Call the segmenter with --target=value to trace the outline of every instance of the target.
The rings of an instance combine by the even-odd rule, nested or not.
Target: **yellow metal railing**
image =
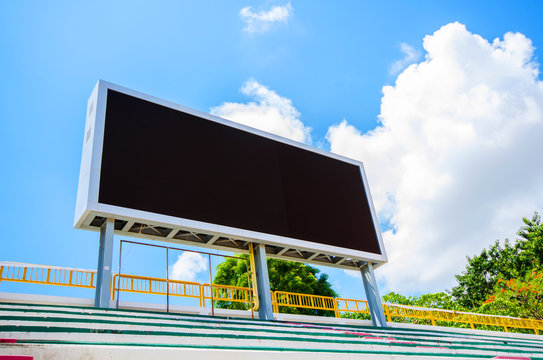
[[[250,295],[250,288],[213,284],[202,284],[203,293],[203,300],[223,301],[230,302],[246,303],[247,304],[252,305],[252,299]]]
[[[115,299],[117,291],[158,295],[167,295],[199,299],[199,307],[205,307],[206,300],[246,303],[250,307],[254,305],[250,288],[213,284],[200,284],[200,283],[124,274],[113,274],[112,279],[112,298]],[[384,312],[389,322],[402,321],[409,318],[415,323],[423,323],[434,325],[449,325],[453,323],[468,324],[474,330],[476,325],[501,327],[507,332],[512,328],[533,330],[537,334],[543,331],[543,321],[494,315],[472,313],[448,310],[427,308],[393,304],[383,304]],[[7,262],[0,262],[0,281],[11,281],[27,283],[78,287],[83,288],[95,288],[96,271],[19,263]],[[336,317],[340,317],[342,313],[354,313],[369,314],[368,302],[362,300],[339,298],[279,291],[271,291],[273,311],[278,314],[280,307],[290,307],[331,311]]]
[[[276,291],[272,293],[272,304],[275,312],[279,312],[279,307],[291,307],[333,311],[336,317],[339,317],[339,312],[337,307],[337,303],[334,298],[330,297],[306,294],[292,293],[290,292]]]
[[[475,325],[479,325],[503,327],[506,332],[511,328],[528,329],[532,330],[537,334],[543,330],[543,321],[530,319],[526,319],[494,315],[472,313],[448,310],[425,308],[392,304],[384,304],[383,308],[388,321],[393,322],[399,318],[408,319],[416,319],[423,320],[429,324],[436,326],[438,322],[461,323],[469,324],[472,329],[475,329]],[[279,312],[279,307],[286,306],[313,309],[333,311],[336,317],[339,317],[341,312],[370,314],[368,303],[361,300],[326,297],[313,295],[292,293],[276,291],[272,295],[274,312]]]
[[[357,313],[370,314],[369,307],[367,301],[352,299],[336,298],[337,308],[339,312],[348,312]]]
[[[10,262],[2,262],[0,265],[0,281],[7,281],[40,284],[66,286],[88,288],[95,288],[96,271],[90,270],[77,269],[49,266]]]
[[[157,295],[166,295],[193,298],[199,299],[199,307],[205,307],[205,300],[236,302],[252,304],[249,288],[212,284],[201,284],[196,282],[192,282],[176,280],[169,280],[162,278],[149,277],[126,274],[114,274],[112,282],[112,300],[115,300],[115,295],[117,291]]]
[[[480,314],[450,310],[426,308],[392,304],[383,304],[384,311],[388,321],[391,322],[397,320],[393,318],[405,318],[423,320],[434,326],[439,325],[438,322],[460,323],[469,324],[472,329],[475,329],[475,325],[480,325],[502,327],[508,333],[510,328],[527,329],[533,330],[537,334],[543,330],[543,321],[539,320],[518,318],[505,316],[485,314]]]
[[[166,295],[182,297],[195,298],[199,300],[199,305],[203,307],[201,284],[196,282],[191,282],[175,280],[169,280],[162,278],[149,277],[126,274],[114,274],[112,281],[112,300],[115,300],[115,295],[117,291],[157,295]]]

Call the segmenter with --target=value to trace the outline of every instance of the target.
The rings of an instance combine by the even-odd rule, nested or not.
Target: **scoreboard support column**
[[[368,263],[360,268],[361,273],[365,291],[370,311],[372,321],[374,326],[381,327],[387,327],[387,324],[383,309],[383,307],[378,289],[377,283],[374,274],[372,263]]]
[[[257,281],[257,290],[259,303],[259,307],[258,311],[260,320],[273,320],[273,311],[268,271],[266,253],[264,244],[253,244],[253,249],[255,264],[255,269]]]
[[[111,290],[112,259],[113,251],[114,223],[114,219],[107,219],[102,225],[100,229],[100,240],[98,258],[97,277],[96,284],[95,301],[94,303],[95,307],[104,308],[110,308]]]

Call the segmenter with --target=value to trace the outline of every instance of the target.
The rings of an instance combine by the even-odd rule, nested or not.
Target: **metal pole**
[[[111,285],[112,259],[113,247],[114,229],[115,219],[107,218],[100,228],[100,239],[98,257],[97,277],[94,307],[106,308],[110,308],[111,294]]]
[[[210,284],[211,300],[212,312],[212,316],[214,316],[214,312],[213,295],[213,286],[212,277],[211,260],[211,256],[212,255],[208,254],[209,263],[210,277]]]
[[[383,309],[383,307],[379,293],[377,283],[374,275],[373,268],[371,263],[367,263],[367,264],[360,268],[361,273],[367,299],[371,315],[372,322],[374,326],[381,327],[387,327],[387,324]]]
[[[119,302],[120,288],[120,278],[122,273],[121,269],[122,263],[121,258],[122,260],[122,250],[123,240],[121,240],[120,243],[119,262],[119,273],[117,277],[117,286],[116,293],[117,291],[116,298],[116,307],[118,310],[119,306]]]
[[[169,311],[169,249],[167,246],[166,251],[166,275],[167,295],[167,314]]]
[[[249,268],[249,260],[244,260],[246,261],[246,265],[247,271],[246,271],[248,283],[249,293],[250,304],[251,312],[251,318],[254,319],[254,313],[253,309],[254,305],[253,303],[252,288],[250,281]]]
[[[259,318],[263,320],[273,320],[273,311],[271,294],[267,264],[267,258],[264,244],[254,244],[253,248],[255,263],[255,269],[257,281],[257,289],[259,305],[258,314],[259,312]]]

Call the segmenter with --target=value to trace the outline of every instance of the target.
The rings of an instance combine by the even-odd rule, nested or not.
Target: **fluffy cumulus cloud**
[[[282,6],[275,6],[270,9],[271,10],[255,12],[250,6],[240,9],[239,15],[246,25],[243,30],[249,33],[262,33],[271,29],[274,24],[286,23],[292,14],[292,7],[290,2]]]
[[[418,60],[420,56],[419,52],[407,43],[401,43],[400,48],[401,52],[405,55],[402,59],[396,61],[390,66],[389,71],[390,74],[397,74],[402,70],[408,65]]]
[[[241,92],[254,100],[247,103],[240,103],[226,102],[210,110],[211,114],[255,128],[300,142],[311,143],[311,138],[310,134],[311,129],[305,126],[300,119],[300,114],[292,104],[291,100],[280,96],[275,92],[253,80],[249,80],[242,87]]]
[[[388,290],[408,292],[439,291],[454,285],[454,274],[461,272],[465,265],[465,256],[475,254],[495,240],[514,235],[521,223],[521,218],[543,208],[543,167],[541,163],[543,152],[543,84],[538,79],[538,65],[534,59],[534,49],[530,40],[520,33],[508,33],[490,42],[478,35],[469,32],[461,23],[451,23],[424,38],[425,59],[406,68],[397,78],[395,85],[384,87],[378,128],[363,134],[346,121],[330,127],[327,136],[332,151],[364,162],[381,223],[386,224],[384,238],[390,261],[376,272]]]
[[[208,259],[200,254],[186,251],[179,255],[175,263],[169,267],[169,273],[170,279],[188,281],[195,281],[197,274],[208,269]]]

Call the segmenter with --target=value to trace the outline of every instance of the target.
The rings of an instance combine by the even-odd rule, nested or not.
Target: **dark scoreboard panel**
[[[108,89],[98,196],[98,203],[198,221],[376,254],[382,254],[363,181],[360,166],[267,137]]]

